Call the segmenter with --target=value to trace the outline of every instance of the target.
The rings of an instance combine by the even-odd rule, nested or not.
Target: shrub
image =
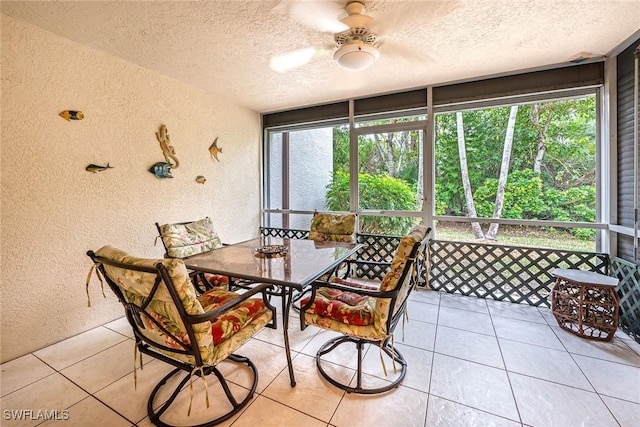
[[[359,174],[360,209],[391,210],[416,210],[416,205],[415,193],[406,181],[385,175]],[[364,216],[359,219],[360,231],[366,233],[401,235],[407,232],[416,222],[416,218],[371,216]],[[326,208],[333,211],[346,211],[350,209],[349,203],[350,197],[349,174],[341,171],[334,172],[332,181],[327,187]]]

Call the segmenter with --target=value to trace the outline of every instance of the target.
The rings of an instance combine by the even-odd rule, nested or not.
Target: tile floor
[[[386,394],[373,396],[347,394],[323,381],[318,375],[313,357],[320,345],[334,335],[313,327],[299,332],[297,316],[292,316],[291,340],[298,386],[289,387],[281,330],[264,330],[237,352],[251,357],[259,370],[259,384],[253,400],[240,414],[221,425],[226,426],[533,426],[547,427],[596,426],[640,426],[640,345],[619,332],[611,343],[598,343],[582,339],[559,329],[549,310],[545,309],[427,291],[417,291],[412,295],[408,311],[410,320],[397,328],[395,342],[409,363],[408,373],[402,386]],[[128,324],[121,319],[1,365],[1,388],[2,426],[150,426],[145,406],[150,391],[169,370],[166,364],[145,356],[145,369],[137,371],[137,387],[134,391],[133,356],[134,346]],[[202,422],[220,407],[206,409],[203,384],[197,380],[193,384],[194,396],[191,417],[186,416],[189,400],[188,386],[179,398],[179,407],[171,413],[171,421],[181,424]],[[353,374],[353,357],[342,349],[331,356],[328,367],[335,375],[348,380]],[[369,349],[364,362],[367,385],[384,381],[378,350]],[[245,371],[223,362],[221,369],[232,382],[232,390],[246,391],[247,379]],[[37,410],[58,411],[58,420],[43,421]],[[220,391],[212,380],[209,384],[209,396],[213,403]],[[15,410],[32,410],[18,421]],[[393,375],[391,365],[387,363],[389,375]]]

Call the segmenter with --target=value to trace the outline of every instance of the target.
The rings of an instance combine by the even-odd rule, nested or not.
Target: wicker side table
[[[588,271],[563,269],[556,269],[551,273],[557,278],[551,294],[552,298],[551,304],[552,312],[560,327],[579,336],[594,340],[609,341],[613,338],[618,326],[618,317],[619,313],[618,298],[615,289],[618,283],[618,279],[612,277]]]

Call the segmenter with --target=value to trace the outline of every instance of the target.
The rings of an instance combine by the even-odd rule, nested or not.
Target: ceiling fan
[[[293,18],[320,31],[333,33],[334,47],[333,59],[341,66],[347,70],[354,71],[364,70],[374,64],[380,56],[379,49],[381,45],[378,30],[380,26],[374,18],[366,14],[365,6],[362,1],[349,1],[344,8],[347,15],[341,19],[337,19],[337,14],[331,16],[334,12],[328,3],[290,3],[289,15]],[[327,52],[328,49],[304,48],[282,54],[271,59],[270,64],[271,68],[279,72],[284,72],[306,64],[317,54]]]

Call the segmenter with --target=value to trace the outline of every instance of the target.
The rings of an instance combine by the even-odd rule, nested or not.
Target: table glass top
[[[185,265],[190,269],[226,275],[234,277],[279,284],[288,284],[297,287],[302,287],[316,279],[326,271],[331,269],[357,250],[361,245],[353,243],[331,242],[319,242],[302,239],[290,239],[270,237],[259,238],[223,247],[209,252],[184,259]],[[257,249],[268,245],[283,245],[287,247],[287,252],[271,256],[267,254],[261,254]]]

